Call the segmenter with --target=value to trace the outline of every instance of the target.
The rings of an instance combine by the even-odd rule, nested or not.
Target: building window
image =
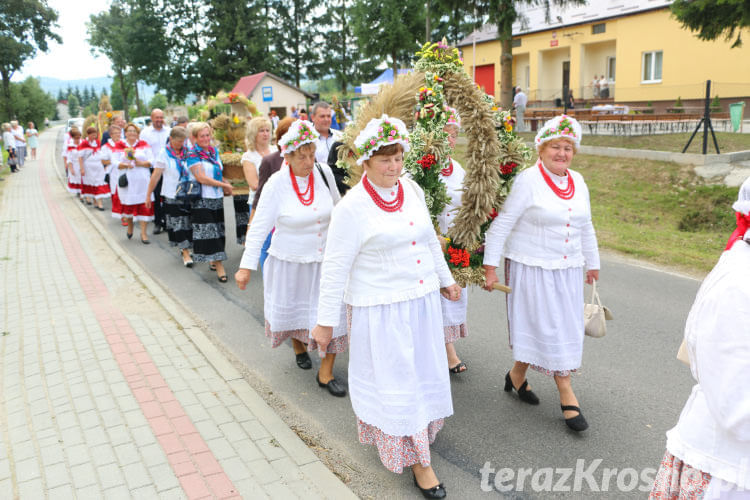
[[[642,59],[642,83],[657,83],[662,81],[662,67],[663,51],[652,51],[650,52],[644,52]]]
[[[606,29],[606,24],[604,23],[600,23],[598,24],[593,24],[592,27],[592,34],[598,34],[605,33]]]
[[[519,38],[515,38],[517,39],[512,39],[512,48],[522,47],[521,46],[521,42],[523,41]]]
[[[614,82],[615,81],[616,69],[616,58],[614,57],[608,57],[607,60],[607,78],[610,82]]]

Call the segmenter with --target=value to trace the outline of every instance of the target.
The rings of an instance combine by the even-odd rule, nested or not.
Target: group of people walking
[[[95,201],[111,195],[113,216],[123,218],[130,239],[136,220],[141,224],[141,241],[148,243],[146,224],[154,219],[156,187],[160,181],[169,242],[180,250],[185,267],[208,261],[222,282],[227,282],[223,197],[234,195],[238,243],[245,245],[235,282],[245,290],[254,271],[263,271],[265,334],[274,349],[290,339],[296,365],[305,371],[313,369],[312,351],[322,357],[314,381],[332,397],[350,396],[361,443],[375,446],[386,469],[398,473],[411,466],[414,483],[425,498],[444,498],[448,493],[431,465],[430,446],[453,412],[450,378],[470,369],[457,353],[456,341],[467,336],[467,293],[453,279],[429,214],[422,189],[402,171],[404,154],[410,150],[409,133],[402,120],[384,115],[370,121],[355,139],[357,162],[365,170],[361,180],[347,192],[342,189],[335,161],[339,137],[325,127],[325,106],[312,109],[313,122],[289,117],[279,121],[271,144],[271,123],[265,118],[252,118],[247,127],[247,151],[241,159],[250,194],[237,196],[223,176],[223,166],[207,123],[194,123],[155,134],[127,123],[123,140],[117,123],[110,128],[110,139],[102,147],[88,130],[86,140],[73,131],[65,156],[71,190]],[[570,168],[581,142],[582,128],[574,118],[562,114],[544,124],[534,138],[539,159],[516,177],[509,196],[487,231],[483,258],[487,291],[501,279],[496,269],[502,265],[505,283],[514,290],[507,297],[509,344],[515,361],[505,375],[505,391],[516,395],[521,404],[540,405],[529,383],[529,368],[554,380],[565,425],[575,433],[589,428],[570,378],[581,367],[584,333],[582,284],[598,281],[600,263],[587,186],[582,176]],[[725,435],[721,450],[693,435],[691,423],[711,421],[715,414],[696,409],[670,433],[669,450],[654,488],[674,488],[681,471],[695,479],[695,472],[680,461],[686,457],[700,457],[699,470],[735,485],[738,476],[715,456],[728,452],[732,461],[743,453],[732,432],[746,433],[747,411],[734,411],[712,395],[727,379],[718,377],[706,393],[690,396],[703,405],[722,404],[718,409],[738,421]],[[451,201],[437,220],[442,234],[450,228],[461,203],[465,172],[453,159],[440,173]],[[333,376],[336,355],[349,351],[348,386]],[[453,146],[462,124],[457,111],[448,108],[447,139]],[[182,190],[199,184],[201,194],[187,201]],[[144,139],[164,133],[164,145],[156,144],[158,151]],[[734,356],[720,348],[709,355],[718,358]],[[740,359],[731,374],[738,374],[747,361]],[[701,349],[691,340],[691,359]],[[694,445],[713,449],[697,455]],[[750,229],[736,239],[750,240]]]
[[[26,158],[30,155],[32,160],[36,159],[39,132],[36,128],[33,122],[29,122],[26,130],[21,126],[17,120],[1,124],[3,148],[8,156],[7,163],[12,173],[18,172],[20,168],[24,166]]]

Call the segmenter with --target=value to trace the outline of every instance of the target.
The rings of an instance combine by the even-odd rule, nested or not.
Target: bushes
[[[736,200],[736,188],[730,188],[723,186],[700,186],[685,192],[684,212],[678,223],[678,229],[683,232],[714,231],[726,231],[727,238],[735,226],[735,217],[730,205]]]

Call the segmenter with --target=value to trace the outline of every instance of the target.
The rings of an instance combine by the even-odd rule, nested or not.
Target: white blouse
[[[440,175],[440,179],[446,186],[447,193],[451,201],[446,206],[444,210],[437,218],[440,230],[443,235],[447,233],[448,228],[452,226],[456,216],[462,204],[463,186],[465,175],[465,171],[457,161],[451,159],[453,170],[450,176],[446,176]]]
[[[548,269],[561,269],[584,266],[590,270],[598,270],[600,266],[598,246],[592,222],[588,189],[580,173],[569,169],[568,174],[574,181],[575,193],[569,201],[557,196],[546,183],[538,167],[534,165],[518,174],[500,213],[492,223],[486,234],[484,264],[498,267],[502,256],[523,264]],[[561,189],[567,186],[568,178],[555,175],[545,168],[548,175]]]
[[[245,248],[240,264],[240,268],[253,270],[257,269],[262,246],[271,230],[275,227],[268,253],[281,260],[300,263],[321,262],[325,251],[328,228],[333,207],[340,199],[332,172],[326,164],[320,165],[330,187],[327,186],[317,166],[313,169],[314,181],[314,198],[312,203],[306,206],[301,203],[292,185],[289,165],[284,163],[279,170],[270,177],[262,190],[256,214],[251,222],[246,238]],[[303,192],[307,189],[308,178],[296,177],[299,190]]]
[[[250,162],[255,168],[256,174],[259,179],[259,172],[260,166],[263,156],[257,151],[246,151],[241,158],[241,163]],[[248,200],[248,204],[252,205],[256,191],[252,189],[249,189]],[[276,152],[278,148],[274,145],[269,145],[269,154]]]
[[[147,190],[150,179],[150,169],[147,167],[134,166],[136,167],[119,170],[119,176],[126,175],[128,180],[128,184],[126,188],[118,187],[118,195],[123,205],[137,205],[145,202]],[[153,157],[151,149],[146,142],[135,143],[142,145],[134,150],[134,156],[136,161],[147,161],[153,164]],[[123,152],[119,160],[123,163],[129,163],[126,153]],[[128,148],[132,146],[126,142]]]
[[[692,466],[730,483],[750,487],[750,347],[750,245],[738,240],[729,251],[724,252],[717,264],[701,285],[686,322],[685,339],[693,378],[697,381],[675,427],[667,432],[667,448],[669,452]]]
[[[353,306],[368,306],[393,303],[418,298],[438,289],[455,283],[445,260],[420,187],[412,180],[402,177],[400,181],[404,189],[404,202],[400,211],[386,212],[377,206],[360,182],[349,191],[333,213],[322,271],[318,323],[325,326],[338,326],[342,301]],[[396,198],[396,188],[386,189],[373,186],[387,202]]]
[[[163,170],[162,175],[163,180],[161,192],[162,196],[167,198],[174,199],[177,187],[179,183],[181,175],[181,170],[177,160],[168,155],[166,148],[163,148],[159,153],[154,163],[154,168]],[[196,180],[192,173],[187,167],[186,160],[182,162],[182,171],[188,180]]]

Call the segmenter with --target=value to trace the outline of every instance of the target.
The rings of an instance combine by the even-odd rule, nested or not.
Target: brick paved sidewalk
[[[0,207],[0,429],[0,498],[51,498],[355,498],[352,494],[319,460],[249,386],[182,309],[168,297],[101,227],[64,189],[53,167],[55,133],[42,134],[40,160],[27,162],[21,172],[5,179]]]

